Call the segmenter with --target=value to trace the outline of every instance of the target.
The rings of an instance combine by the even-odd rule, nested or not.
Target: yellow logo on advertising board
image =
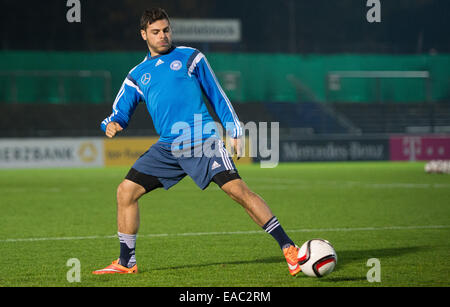
[[[82,161],[86,163],[90,163],[96,160],[98,153],[97,149],[93,143],[89,142],[83,142],[80,146],[78,150],[78,155]]]
[[[158,141],[158,137],[124,137],[122,138],[119,137],[111,139],[104,139],[104,156],[105,166],[129,166],[133,165],[136,160],[143,154],[154,144]]]

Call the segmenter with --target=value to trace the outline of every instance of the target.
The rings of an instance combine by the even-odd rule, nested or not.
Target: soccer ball
[[[304,243],[300,248],[298,254],[299,264],[303,273],[308,276],[317,277],[322,277],[331,273],[334,269],[336,265],[337,261],[337,255],[333,247],[327,240],[321,239],[312,239]]]
[[[450,174],[450,161],[437,160],[433,160],[426,163],[425,168],[426,173],[431,173],[446,174]]]

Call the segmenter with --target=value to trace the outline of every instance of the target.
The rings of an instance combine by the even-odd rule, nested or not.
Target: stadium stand
[[[385,103],[381,104],[347,103],[335,103],[333,105],[336,110],[344,115],[356,126],[361,129],[362,133],[420,133],[443,132],[448,132],[450,125],[450,104],[446,103],[392,104]]]

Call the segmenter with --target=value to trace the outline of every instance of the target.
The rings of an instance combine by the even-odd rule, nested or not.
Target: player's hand
[[[123,130],[123,128],[116,122],[110,122],[107,126],[106,128],[106,132],[105,133],[108,138],[111,138],[115,136],[117,132],[119,132]]]
[[[231,145],[233,153],[233,156],[235,152],[236,153],[238,161],[242,156],[242,143],[240,138],[234,138],[236,139],[231,139]]]

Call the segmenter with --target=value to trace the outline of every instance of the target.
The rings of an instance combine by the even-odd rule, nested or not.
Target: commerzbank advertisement
[[[87,167],[130,166],[144,153],[154,144],[158,141],[159,137],[119,137],[112,139],[100,137],[95,137],[91,138],[35,138],[13,139],[0,139],[0,169],[29,168],[72,168]],[[251,163],[252,159],[248,155],[250,143],[246,141],[246,155],[238,161],[234,159],[236,164],[244,164]]]
[[[31,138],[29,139],[4,139],[0,140],[0,168],[48,168],[71,167],[98,167],[104,165],[103,152],[103,142],[101,138]]]

